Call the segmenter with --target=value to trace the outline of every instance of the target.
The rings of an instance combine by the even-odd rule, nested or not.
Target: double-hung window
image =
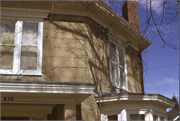
[[[112,86],[114,86],[121,89],[125,90],[129,90],[127,88],[127,82],[125,76],[126,76],[125,71],[126,73],[125,64],[125,51],[124,47],[123,47],[118,44],[114,42],[110,41],[110,74],[111,82]]]
[[[2,21],[0,25],[0,49],[1,53],[0,54],[0,74],[10,74],[14,75],[18,74],[23,75],[41,75],[42,61],[42,49],[43,29],[43,22],[29,21],[11,21],[13,22]]]

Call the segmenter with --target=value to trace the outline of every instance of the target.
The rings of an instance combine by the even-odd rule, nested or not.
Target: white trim
[[[38,45],[37,58],[37,68],[38,74],[41,74],[42,72],[42,59],[43,47],[42,49],[43,41],[43,22],[39,22],[38,29]]]
[[[179,118],[179,114],[177,117],[172,120],[175,121]]]
[[[127,113],[126,109],[123,109],[119,115],[118,113],[118,121],[128,121],[127,118]]]
[[[14,45],[15,45],[14,49],[14,53],[13,58],[14,56],[13,61],[13,72],[14,74],[18,73],[18,72],[20,69],[20,65],[21,51],[21,44],[22,34],[23,22],[21,21],[17,21],[17,23],[15,25],[15,34]],[[0,69],[0,73],[3,73],[3,69]]]
[[[43,21],[44,18],[48,18],[47,17],[50,12],[50,10],[43,10],[35,9],[31,9],[25,8],[27,9],[21,8],[15,8],[5,7],[1,7],[1,19],[4,20],[15,20],[17,21],[22,20],[20,21],[24,20],[28,20],[33,21],[31,20],[38,21]]]
[[[10,21],[8,22],[15,21],[36,21],[43,22],[43,19],[31,18],[25,18],[21,17],[21,18],[16,17],[10,18],[12,17],[5,17],[1,16],[1,22],[5,22]]]
[[[169,107],[173,107],[175,104],[174,102],[169,99],[157,94],[148,94],[150,95],[146,94],[138,94],[140,95],[136,94],[118,94],[120,95],[107,96],[101,97],[100,103],[101,101],[101,103],[105,102],[120,101],[125,101],[123,100],[130,101],[157,101],[165,104],[171,106]],[[98,100],[96,102],[98,103],[99,102],[99,98],[95,98]]]
[[[101,114],[101,121],[108,121],[108,119],[107,115]]]
[[[95,88],[95,86],[91,85],[74,85],[58,84],[32,84],[26,83],[28,84],[20,83],[0,83],[0,92],[18,92],[35,93],[62,93],[69,94],[67,93],[72,94],[70,93],[77,94],[93,94],[93,92]]]

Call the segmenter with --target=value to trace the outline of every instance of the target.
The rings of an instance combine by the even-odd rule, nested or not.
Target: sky
[[[174,95],[179,99],[179,50],[175,50],[170,48],[166,46],[162,47],[163,43],[161,39],[157,34],[157,32],[154,28],[151,32],[155,33],[148,36],[149,32],[149,31],[143,34],[153,43],[147,48],[147,49],[143,51],[142,55],[143,61],[146,66],[144,66],[144,85],[145,93],[154,94],[160,94],[169,98],[172,98],[173,94]],[[160,28],[161,32],[163,32],[164,33],[163,38],[168,41],[172,39],[171,44],[176,45],[179,47],[179,20],[177,20],[164,28]],[[139,7],[138,9],[139,13],[140,29],[141,33],[144,29],[146,24],[142,24],[145,23],[147,19],[146,15],[147,17],[146,10],[150,10],[148,6],[145,6],[145,2],[143,1],[139,1],[138,3]],[[163,1],[156,1],[152,3],[153,8],[152,6],[153,16],[155,17],[157,24],[160,20],[156,19],[162,15],[162,7]],[[116,2],[105,1],[112,9],[122,16],[122,12],[121,7],[123,1],[119,1],[115,3]],[[178,1],[168,1],[167,5],[166,3],[166,8],[173,8],[173,10],[167,10],[172,12],[179,11],[179,6],[177,2]],[[152,25],[152,29],[153,27],[155,28],[156,27]],[[165,23],[164,26],[166,25]]]
[[[171,98],[174,94],[178,99],[179,97],[179,50],[175,50],[171,48],[166,46],[162,48],[163,43],[161,39],[158,35],[153,35],[147,37],[152,43],[145,51],[143,54],[143,59],[144,61],[148,66],[144,74],[144,83],[145,93],[152,93],[161,94],[165,96]],[[163,36],[166,41],[167,39],[167,41],[172,39],[171,44],[175,45],[179,45],[179,20],[178,20],[176,21],[175,21],[171,24],[167,26],[167,28],[161,30],[162,32],[166,34]],[[154,1],[152,5],[156,7],[153,7],[153,14],[156,18],[162,15],[162,7],[159,8],[159,6],[162,6],[163,1]],[[139,10],[139,15],[140,25],[146,21],[146,19],[144,16],[147,14],[144,12],[147,8],[143,7],[145,6],[140,5]],[[171,7],[172,5],[175,9],[175,5],[177,7],[176,12],[178,8],[177,5],[178,5],[177,1],[169,1],[167,4],[167,8]],[[143,30],[143,26],[139,29]],[[138,3],[142,5],[143,2]],[[158,20],[156,20],[157,22],[158,24]],[[154,33],[157,34],[157,32]],[[158,68],[161,67],[163,68]]]

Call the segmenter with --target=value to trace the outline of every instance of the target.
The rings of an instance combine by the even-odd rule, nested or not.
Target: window
[[[164,121],[164,117],[160,117],[160,121]]]
[[[18,21],[16,22],[1,22],[0,27],[1,27],[0,38],[0,49],[1,53],[0,60],[0,74],[11,74],[16,75],[14,74],[31,75],[41,75],[42,61],[42,49],[43,29],[43,22],[23,21]]]
[[[134,121],[138,120],[136,121],[144,121],[145,119],[145,118],[144,114],[130,114],[130,120]]]
[[[111,83],[112,85],[117,87],[118,88],[122,89],[127,90],[127,82],[125,76],[125,49],[121,46],[112,42],[110,42],[110,67]]]
[[[153,121],[158,121],[158,116],[157,115],[153,115]]]
[[[116,115],[109,115],[108,118],[108,120],[118,120],[118,116]]]

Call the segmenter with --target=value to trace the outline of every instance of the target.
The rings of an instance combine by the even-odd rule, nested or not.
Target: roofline
[[[49,93],[66,94],[82,94],[89,95],[93,94],[95,87],[94,85],[85,85],[69,83],[70,84],[64,83],[29,83],[17,82],[19,83],[14,82],[10,82],[4,83],[0,82],[0,92],[7,93]]]
[[[98,104],[99,102],[103,103],[117,101],[157,101],[167,104],[165,105],[174,106],[175,104],[175,102],[168,98],[162,95],[158,94],[150,94],[134,93],[117,93],[115,94],[108,94],[103,96],[97,97],[99,96],[95,96],[95,97],[97,101]]]
[[[63,82],[49,81],[24,81],[16,80],[18,81],[8,80],[1,80],[0,83],[7,83],[22,84],[46,84],[61,85],[81,85],[88,86],[92,86],[96,87],[97,85],[98,84],[88,83],[74,82]]]
[[[59,14],[74,15],[78,15],[90,17],[92,19],[97,22],[100,22],[101,25],[107,29],[110,29],[108,30],[114,34],[112,35],[116,35],[116,33],[118,34],[118,38],[125,42],[125,44],[130,45],[136,46],[137,50],[140,52],[144,50],[146,48],[151,44],[151,41],[150,41],[143,35],[132,26],[122,17],[109,7],[108,5],[101,1],[95,1],[97,2],[92,2],[94,3],[90,5],[92,6],[88,6],[89,13],[86,13],[86,12],[83,14],[78,11],[73,13],[69,13],[66,11],[57,11],[58,9],[55,11],[54,9],[52,13]],[[108,17],[108,23],[109,21],[110,23],[113,22],[115,19],[115,24],[111,23],[114,25],[112,26],[103,20],[103,19],[107,19],[107,18],[104,17]],[[128,35],[125,40],[121,37],[119,36],[121,36],[123,31]],[[40,7],[40,8],[36,6],[34,9],[39,10],[37,9],[48,10],[51,8],[44,9],[46,8]],[[94,11],[95,9],[93,8],[98,8],[99,11]],[[12,8],[14,7],[17,8],[14,5]],[[87,1],[83,1],[84,3]],[[27,9],[31,9],[31,6],[30,8]],[[78,6],[79,5],[75,6],[78,7]],[[32,2],[34,2],[33,0]],[[92,13],[92,17],[91,15]],[[129,43],[130,42],[132,43]]]
[[[113,10],[105,3],[102,1],[98,2],[97,3],[100,7],[101,6],[105,7],[108,11],[110,11],[109,15],[110,14],[114,14],[112,15],[122,24],[131,31],[137,36],[140,38],[141,38],[142,41],[148,45],[148,46],[152,44],[153,43],[149,40],[141,33],[137,30],[128,22],[122,17]],[[99,3],[101,4],[99,5],[98,3]]]

